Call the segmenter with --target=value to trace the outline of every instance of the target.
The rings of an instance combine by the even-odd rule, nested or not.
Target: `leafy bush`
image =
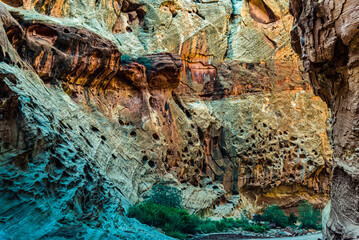
[[[283,211],[283,210],[278,207],[278,205],[274,205],[267,207],[262,216],[262,221],[266,221],[267,222],[276,224],[276,226],[284,228],[284,227],[288,226],[288,218]]]
[[[294,226],[298,220],[298,218],[295,214],[291,213],[288,218],[288,224],[292,226]]]
[[[250,225],[250,224],[248,225],[243,227],[243,230],[250,231],[258,233],[264,233],[268,231],[271,227],[267,224],[258,225],[256,224]]]
[[[186,237],[187,234],[204,233],[209,233],[225,231],[231,229],[242,227],[243,230],[258,232],[265,232],[269,230],[269,225],[264,225],[260,226],[255,224],[256,225],[250,225],[248,218],[244,217],[240,220],[236,220],[232,218],[224,218],[219,221],[216,221],[208,219],[202,219],[195,215],[189,214],[186,210],[158,204],[151,201],[147,201],[131,207],[130,208],[128,214],[129,217],[133,217],[137,219],[142,223],[161,228],[166,234],[173,237],[182,239]]]
[[[318,230],[321,229],[320,221],[321,215],[320,211],[317,209],[313,208],[311,204],[310,203],[305,201],[299,205],[299,219],[301,223],[301,228],[310,229],[314,229]]]
[[[256,214],[254,215],[252,220],[255,222],[259,222],[262,221],[262,215],[260,214]]]
[[[198,232],[198,221],[197,216],[191,215],[184,209],[178,209],[173,207],[156,204],[148,201],[129,208],[128,215],[130,217],[134,217],[142,223],[161,228],[167,235],[171,235],[186,234],[190,233],[192,234]]]
[[[148,200],[156,204],[178,208],[182,208],[182,196],[180,190],[174,187],[168,186],[163,182],[158,184],[157,184],[153,187],[152,187],[150,195]]]

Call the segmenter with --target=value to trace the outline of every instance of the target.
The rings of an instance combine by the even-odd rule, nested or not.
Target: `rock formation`
[[[17,238],[33,228],[32,237],[61,237],[62,232],[91,239],[116,238],[163,238],[163,236],[124,216],[128,206],[143,200],[153,185],[162,180],[182,190],[183,204],[189,211],[214,216],[236,216],[243,208],[256,213],[268,204],[277,203],[288,212],[294,212],[300,201],[307,200],[319,207],[324,207],[329,199],[331,175],[331,150],[327,135],[330,117],[325,103],[314,95],[297,57],[290,47],[291,18],[286,1],[186,1],[104,1],[85,0],[63,1],[24,1],[4,0],[1,4],[0,60],[1,114],[0,122],[1,196],[2,206],[0,210],[2,232],[4,236],[17,227]],[[30,219],[22,213],[29,209]]]
[[[294,17],[292,36],[292,46],[303,61],[305,69],[309,74],[315,93],[325,101],[332,110],[333,114],[333,130],[334,156],[333,177],[331,197],[331,206],[329,219],[326,224],[325,233],[327,239],[355,239],[359,238],[358,185],[359,178],[358,151],[357,143],[358,139],[358,99],[359,53],[359,15],[358,2],[354,0],[343,1],[339,0],[331,1],[291,0],[291,12]]]

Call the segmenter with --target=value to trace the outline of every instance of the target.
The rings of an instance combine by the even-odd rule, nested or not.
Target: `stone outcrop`
[[[143,200],[153,185],[162,180],[182,190],[184,207],[193,212],[219,217],[239,215],[240,211],[260,212],[268,204],[277,203],[288,212],[295,212],[300,201],[307,200],[319,207],[324,207],[329,198],[331,171],[331,148],[327,137],[329,116],[325,103],[314,95],[297,57],[290,47],[289,35],[291,18],[285,1],[199,1],[195,2],[127,1],[98,1],[86,0],[64,1],[31,1],[17,2],[9,0],[0,8],[3,29],[0,33],[0,73],[5,94],[1,111],[1,152],[4,160],[3,171],[6,184],[2,189],[4,203],[13,197],[7,192],[27,192],[15,204],[44,212],[52,211],[60,228],[43,227],[49,232],[34,231],[34,236],[57,236],[62,228],[71,228],[70,234],[78,233],[86,238],[103,234],[109,238],[150,238],[157,235],[140,224],[123,216],[128,206]],[[36,189],[41,192],[39,201],[32,206],[23,203],[31,200]],[[54,201],[58,204],[53,210],[44,203]],[[4,207],[2,211],[12,217],[15,213]],[[25,221],[19,235],[31,226]],[[19,172],[26,177],[30,174],[33,178],[17,179]],[[11,230],[10,225],[3,224],[5,233]],[[134,229],[127,232],[117,226]],[[74,226],[84,226],[78,230]]]
[[[359,11],[357,1],[352,0],[344,1],[338,0],[332,1],[291,0],[291,12],[294,17],[292,36],[292,46],[303,61],[305,69],[309,74],[312,85],[316,94],[324,100],[333,111],[333,133],[334,155],[333,177],[331,197],[331,206],[329,219],[326,224],[325,233],[327,239],[357,239],[359,235],[358,202],[359,195],[357,188],[359,179],[358,152],[357,144],[358,140],[358,98],[359,52]]]
[[[125,217],[125,212],[130,203],[126,200],[121,191],[100,168],[99,163],[94,160],[100,153],[93,148],[98,148],[92,137],[84,132],[89,130],[85,127],[91,127],[92,131],[99,131],[96,127],[82,121],[84,119],[89,119],[88,114],[82,107],[74,105],[69,98],[56,88],[47,88],[28,62],[23,61],[7,39],[5,29],[10,33],[9,27],[15,27],[22,38],[24,47],[28,40],[24,34],[24,30],[6,10],[4,5],[0,3],[1,22],[0,27],[1,54],[0,71],[0,131],[1,135],[0,148],[1,208],[0,206],[1,224],[0,239],[74,238],[99,239],[167,239],[167,237],[136,221]],[[105,136],[99,136],[100,141],[105,141]]]

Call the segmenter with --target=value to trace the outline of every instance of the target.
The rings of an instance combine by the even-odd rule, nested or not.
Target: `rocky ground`
[[[315,233],[292,237],[275,237],[267,238],[269,237],[263,238],[259,238],[251,236],[246,236],[241,234],[229,233],[220,233],[216,234],[210,234],[203,236],[194,238],[192,239],[201,240],[239,240],[243,239],[262,240],[274,239],[285,240],[321,240],[322,238],[322,234],[320,233]]]

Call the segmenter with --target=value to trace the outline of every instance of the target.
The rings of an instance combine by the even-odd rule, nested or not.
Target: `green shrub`
[[[259,222],[262,221],[262,215],[260,214],[256,214],[254,215],[252,220],[255,222]]]
[[[142,223],[161,228],[167,234],[171,232],[189,233],[193,234],[199,231],[198,226],[199,217],[189,214],[185,209],[178,209],[173,207],[156,204],[152,202],[148,201],[131,207],[128,212],[128,217],[133,217],[137,219]]]
[[[278,205],[273,205],[266,208],[262,216],[262,221],[266,221],[267,222],[276,224],[276,226],[284,228],[284,227],[288,226],[288,218],[283,211],[283,210],[278,207]]]
[[[178,208],[182,208],[182,196],[180,190],[174,187],[166,185],[164,182],[161,182],[152,187],[149,197],[148,201],[150,201],[156,204]]]
[[[298,220],[298,218],[295,214],[291,213],[288,218],[288,224],[292,226],[294,226]]]
[[[300,227],[302,228],[309,229],[314,229],[318,230],[321,229],[320,221],[321,217],[321,214],[319,210],[312,207],[312,205],[308,202],[305,201],[299,205],[299,219],[301,223]]]
[[[217,226],[215,222],[211,220],[208,219],[203,221],[202,222],[200,225],[200,232],[205,233],[219,232],[219,229],[218,231]]]
[[[187,236],[188,235],[177,231],[169,231],[171,232],[167,232],[166,234],[171,237],[179,239],[186,239]]]
[[[264,224],[260,225],[254,224],[252,225],[250,224],[245,226],[244,225],[243,230],[248,231],[250,231],[258,233],[263,233],[267,232],[271,228],[268,224]]]
[[[183,239],[185,238],[187,234],[219,232],[241,227],[244,230],[256,232],[264,232],[268,231],[269,227],[268,225],[251,225],[246,215],[242,213],[242,219],[236,220],[232,218],[223,218],[219,221],[207,219],[202,219],[198,216],[190,214],[185,209],[179,209],[174,207],[157,204],[151,201],[146,201],[131,207],[128,212],[129,217],[138,219],[141,222],[156,227],[160,228],[168,235],[176,238]]]

